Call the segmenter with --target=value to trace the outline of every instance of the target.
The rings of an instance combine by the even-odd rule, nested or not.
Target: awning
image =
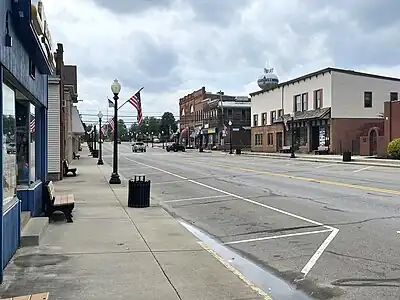
[[[80,117],[76,106],[72,106],[72,133],[76,135],[84,135],[85,133],[84,127],[83,126],[82,121]]]

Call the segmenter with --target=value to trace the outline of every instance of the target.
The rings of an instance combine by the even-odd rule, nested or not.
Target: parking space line
[[[284,238],[288,237],[301,236],[315,234],[329,232],[330,232],[334,229],[326,229],[322,230],[306,232],[296,233],[282,235],[272,236],[257,238],[241,240],[223,243],[226,245],[238,244],[242,243],[253,242],[269,240],[273,239]]]
[[[157,182],[153,182],[150,184],[154,185],[157,185],[170,184],[178,183],[187,182],[187,180],[175,180],[177,181],[171,181]]]
[[[181,199],[171,200],[164,201],[162,202],[166,203],[182,202],[189,201],[204,200],[218,198],[225,198],[229,196],[225,195],[219,195],[217,196],[209,196],[203,197],[191,198]]]
[[[369,166],[353,171],[355,173],[365,170],[375,167],[373,166]]]
[[[124,157],[126,159],[135,163],[141,165],[151,168],[182,179],[186,179],[187,181],[206,188],[212,190],[216,191],[222,194],[224,194],[243,201],[266,208],[271,210],[294,218],[300,220],[332,230],[331,234],[327,238],[321,245],[314,254],[301,271],[305,277],[316,263],[326,249],[338,233],[339,229],[330,226],[292,213],[258,202],[223,190],[217,188],[179,175],[170,172],[157,167],[153,166]]]

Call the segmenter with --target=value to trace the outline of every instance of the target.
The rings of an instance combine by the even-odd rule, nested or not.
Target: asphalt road
[[[255,157],[233,156],[218,152],[210,153],[200,153],[194,150],[183,153],[169,153],[159,148],[149,148],[146,153],[132,153],[129,144],[121,144],[119,156],[120,174],[127,178],[137,174],[145,174],[152,182],[152,197],[166,206],[173,213],[202,229],[247,257],[291,282],[295,280],[300,287],[318,299],[400,299],[400,233],[400,173],[400,169],[271,159]],[[111,144],[104,144],[104,160],[111,165]]]

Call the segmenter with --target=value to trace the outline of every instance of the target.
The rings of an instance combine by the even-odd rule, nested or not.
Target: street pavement
[[[127,178],[137,175],[144,175],[152,181],[152,200],[159,202],[173,214],[194,225],[246,257],[304,290],[317,299],[400,299],[400,264],[399,260],[400,228],[400,169],[370,166],[349,165],[274,159],[229,155],[220,152],[202,153],[192,150],[186,152],[168,153],[160,147],[154,148],[148,147],[147,153],[132,153],[129,143],[122,143],[119,147],[119,173]],[[112,144],[104,143],[104,160],[111,165],[112,159]]]

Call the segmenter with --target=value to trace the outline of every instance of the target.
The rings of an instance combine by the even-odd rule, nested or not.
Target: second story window
[[[258,116],[259,115],[255,114],[253,116],[253,125],[254,127],[258,126]]]
[[[231,120],[232,120],[233,112],[233,110],[232,109],[228,109],[227,111],[228,119]]]
[[[318,109],[322,108],[323,104],[323,90],[321,89],[319,89],[314,91],[314,109]]]
[[[299,94],[300,95],[295,95],[294,98],[294,110],[295,112],[299,112],[302,111],[302,104],[301,95]]]
[[[261,125],[267,125],[267,114],[266,113],[262,113],[261,116]]]
[[[364,94],[364,108],[372,108],[372,92],[370,91],[365,91]]]
[[[284,113],[283,109],[279,109],[278,112],[278,118],[281,118],[283,115],[283,111]]]
[[[271,124],[273,124],[276,120],[276,111],[271,111]]]
[[[30,57],[29,62],[29,74],[34,80],[35,78],[35,65],[32,59]]]
[[[303,93],[302,96],[302,111],[307,111],[308,109],[308,93]]]
[[[398,92],[390,92],[390,101],[398,101]]]

